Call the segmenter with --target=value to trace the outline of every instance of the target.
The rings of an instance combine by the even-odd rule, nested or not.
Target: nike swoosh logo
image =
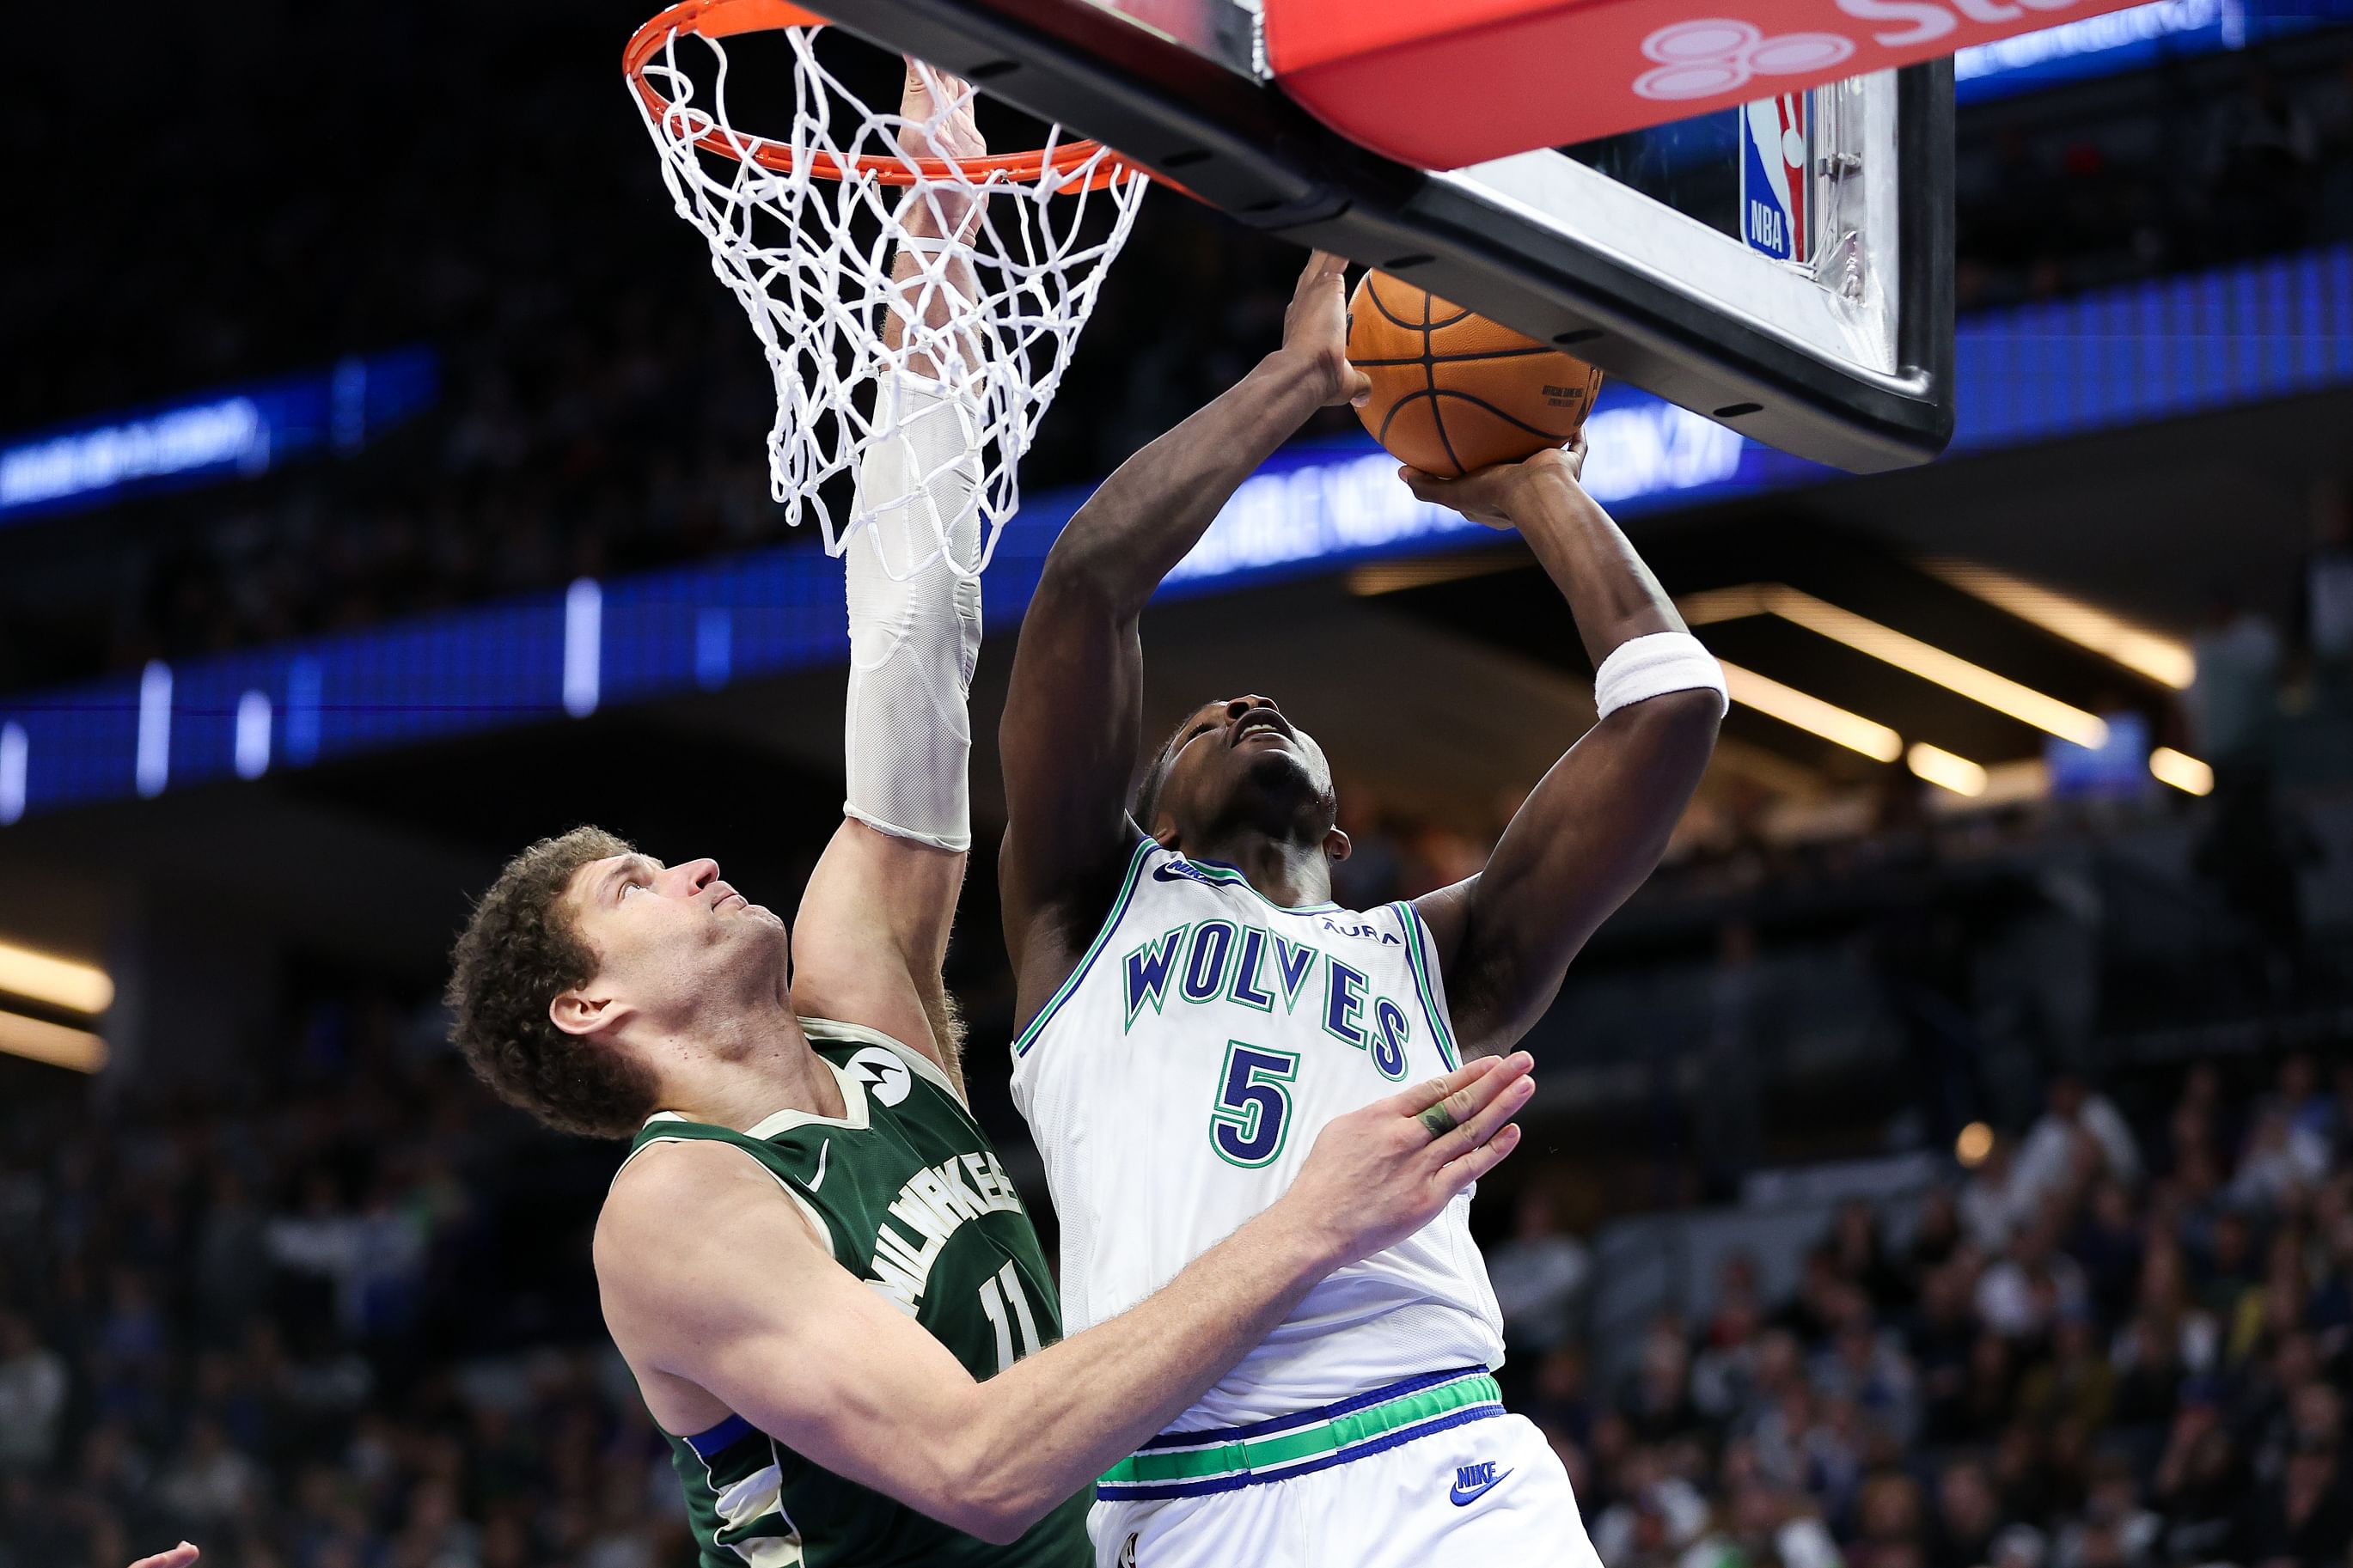
[[[1513,1471],[1505,1470],[1468,1489],[1458,1483],[1450,1489],[1450,1500],[1455,1507],[1464,1507],[1474,1501],[1511,1475]]]
[[[1165,863],[1154,868],[1153,874],[1155,879],[1166,882],[1183,880],[1193,881],[1199,879],[1195,874],[1170,864]]]
[[[830,1141],[828,1137],[821,1145],[819,1157],[815,1173],[808,1184],[809,1189],[813,1192],[821,1186],[826,1172],[827,1161],[829,1155]]]

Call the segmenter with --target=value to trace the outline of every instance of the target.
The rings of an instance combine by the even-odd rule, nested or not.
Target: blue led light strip
[[[0,703],[0,826],[30,813],[264,773],[382,748],[565,716],[847,660],[839,567],[807,541],[754,554],[558,590],[346,635],[189,661]],[[1959,343],[1959,452],[1991,449],[2353,384],[2353,246],[1981,316],[1964,323]],[[1490,540],[1488,531],[1409,498],[1386,455],[1356,442],[1289,447],[1246,484],[1162,592],[1177,598]],[[1836,477],[1630,389],[1613,385],[1593,415],[1590,487],[1623,518]],[[1002,633],[1018,622],[1051,543],[1085,493],[1068,489],[1034,498],[1001,539],[987,577],[989,622]]]
[[[436,361],[431,350],[415,348],[345,359],[328,370],[217,392],[174,405],[14,438],[0,447],[0,525],[103,505],[142,494],[261,474],[324,447],[346,453],[428,405],[436,394]]]
[[[1967,104],[2076,80],[2149,68],[2167,59],[2242,48],[2328,25],[2353,21],[2353,4],[2346,0],[2158,0],[2149,4],[2078,20],[1962,50],[1955,57],[1958,101]]]

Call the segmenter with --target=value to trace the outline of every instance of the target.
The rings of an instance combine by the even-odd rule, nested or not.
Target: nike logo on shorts
[[[1498,1472],[1493,1461],[1459,1467],[1450,1494],[1450,1500],[1455,1507],[1466,1507],[1514,1473],[1508,1469]]]

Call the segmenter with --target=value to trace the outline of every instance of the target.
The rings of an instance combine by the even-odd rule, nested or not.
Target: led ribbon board
[[[328,370],[225,390],[178,403],[16,438],[0,447],[0,525],[110,504],[131,496],[264,473],[322,447],[347,452],[430,404],[435,395],[436,369],[433,353],[420,348],[345,359]]]
[[[840,567],[818,549],[774,550],[561,589],[348,634],[162,665],[58,690],[0,697],[0,828],[43,811],[233,779],[521,723],[545,722],[847,660]],[[1983,450],[2353,384],[2353,246],[1975,317],[1960,331],[1961,449]],[[1493,533],[1415,499],[1395,480],[1395,459],[1354,442],[1288,448],[1245,484],[1161,591],[1169,599],[1489,543]],[[1831,474],[1630,387],[1611,386],[1592,418],[1588,485],[1621,517],[1819,481]],[[1052,542],[1087,492],[1066,490],[1032,498],[1007,529],[991,570],[987,615],[994,636],[1017,626]]]
[[[2083,79],[2147,68],[2168,59],[2247,47],[2335,23],[2353,22],[2353,0],[2159,0],[1961,50],[1955,60],[1957,95],[1964,105]]]

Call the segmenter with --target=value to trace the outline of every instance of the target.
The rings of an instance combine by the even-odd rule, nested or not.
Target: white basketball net
[[[774,137],[735,131],[729,107],[727,54],[720,39],[673,30],[640,70],[666,109],[632,91],[658,150],[676,209],[706,237],[714,271],[744,304],[773,372],[778,409],[769,439],[772,491],[796,526],[807,507],[816,512],[828,552],[839,555],[876,510],[847,483],[820,489],[855,468],[869,444],[895,436],[900,397],[877,395],[884,379],[913,372],[944,383],[965,422],[967,446],[902,493],[915,499],[937,492],[931,481],[978,454],[978,558],[953,563],[977,574],[1018,502],[1017,469],[1053,398],[1110,261],[1127,237],[1147,177],[1104,149],[1070,168],[1025,178],[945,163],[948,173],[911,185],[888,184],[866,164],[920,170],[904,149],[936,150],[955,96],[926,70],[935,111],[923,122],[867,107],[816,58],[816,27],[785,27],[794,62],[792,114],[765,110],[762,122],[789,129]],[[902,577],[948,552],[957,521],[929,505],[940,546],[930,557],[888,563]],[[708,50],[700,86],[681,63],[684,39]],[[893,279],[894,260],[910,256],[913,273]],[[1074,145],[1057,127],[1048,152]],[[902,342],[885,339],[895,313]]]

